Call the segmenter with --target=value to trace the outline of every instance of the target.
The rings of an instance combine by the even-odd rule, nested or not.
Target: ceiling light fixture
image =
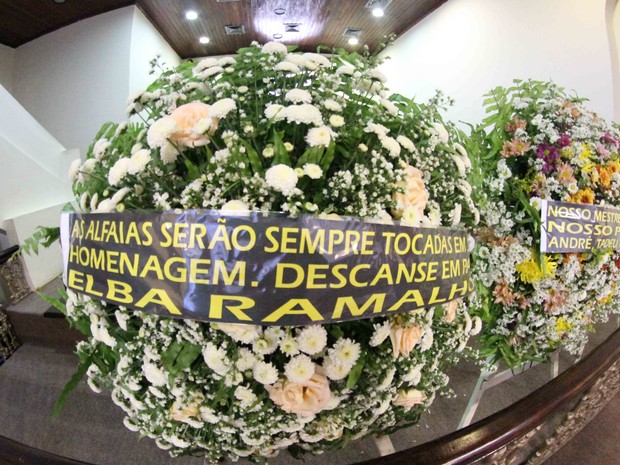
[[[202,44],[206,44],[210,42],[210,39],[208,38],[209,37],[203,36],[199,38],[199,42]]]
[[[372,15],[376,17],[383,17],[384,15],[384,10],[381,8],[374,8],[372,11]]]
[[[279,7],[274,10],[274,13],[277,15],[284,15],[286,12],[287,11],[283,8]]]
[[[360,40],[356,37],[351,37],[348,39],[348,43],[351,45],[358,45],[359,41]]]
[[[195,20],[199,17],[198,16],[197,12],[192,10],[188,10],[185,15],[186,19],[191,20]]]
[[[283,34],[279,33],[275,33],[274,35],[273,33],[273,38],[277,40],[283,38]]]

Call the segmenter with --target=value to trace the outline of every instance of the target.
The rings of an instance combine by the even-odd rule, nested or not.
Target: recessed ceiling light
[[[194,20],[198,18],[198,16],[197,12],[192,10],[188,10],[185,15],[186,19],[190,20]]]
[[[348,43],[351,45],[358,45],[359,41],[357,37],[351,37],[348,39]]]
[[[277,15],[283,15],[287,12],[286,11],[285,9],[280,7],[275,9],[274,12]]]
[[[273,38],[277,40],[280,39],[282,39],[283,35],[284,34],[279,33],[275,33],[274,35],[273,33]]]
[[[209,37],[203,36],[199,38],[199,42],[202,44],[206,44],[210,42],[210,39],[208,38]]]
[[[373,16],[378,17],[382,17],[384,16],[384,12],[382,8],[374,8],[372,11]]]

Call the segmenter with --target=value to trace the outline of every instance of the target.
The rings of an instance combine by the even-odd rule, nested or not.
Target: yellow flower
[[[559,150],[562,157],[569,158],[569,159],[573,157],[573,153],[574,153],[573,149],[570,145]]]
[[[545,270],[543,271],[533,257],[526,261],[517,264],[515,268],[520,273],[522,281],[526,283],[534,283],[539,281],[546,276],[554,277],[554,274],[557,267],[557,262],[553,261],[550,257],[546,256],[544,258],[544,266]]]
[[[592,152],[587,144],[583,143],[581,145],[582,148],[579,156],[579,160],[588,160],[592,157]]]
[[[571,330],[573,325],[565,320],[563,317],[561,317],[557,319],[556,324],[556,330],[559,336],[560,335],[564,334]]]

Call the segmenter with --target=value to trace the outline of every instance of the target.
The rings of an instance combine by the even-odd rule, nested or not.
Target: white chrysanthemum
[[[82,193],[80,197],[80,208],[82,211],[86,210],[86,209],[88,205],[89,193],[86,191]]]
[[[376,69],[370,69],[366,74],[369,78],[380,81],[380,82],[384,83],[387,81],[387,77],[380,71]]]
[[[329,122],[332,127],[336,128],[344,126],[345,122],[344,118],[340,115],[331,115],[329,119]]]
[[[142,149],[135,152],[131,157],[128,164],[127,168],[127,172],[130,174],[135,175],[143,171],[148,163],[151,161],[151,155],[149,150],[145,149]]]
[[[96,141],[93,147],[93,154],[95,158],[95,159],[99,160],[104,156],[107,149],[111,146],[111,142],[104,138]]]
[[[478,334],[481,331],[482,327],[482,321],[480,317],[476,316],[473,319],[473,325],[472,329],[470,333],[470,336],[474,336]]]
[[[267,42],[269,43],[265,43],[262,47],[262,52],[264,53],[273,54],[277,53],[286,54],[288,53],[287,47],[284,44],[276,42]]]
[[[382,125],[381,124],[369,122],[364,129],[365,132],[374,133],[381,137],[386,136],[390,131],[389,129]]]
[[[214,75],[222,73],[225,69],[221,66],[213,66],[201,72],[200,75],[203,79]]]
[[[91,175],[98,161],[94,157],[86,160],[79,170],[78,179],[81,182],[85,182],[87,178]]]
[[[130,162],[130,158],[120,158],[113,166],[108,173],[108,181],[110,186],[114,186],[118,185],[123,178],[128,174],[128,170]]]
[[[298,179],[297,175],[294,170],[294,169],[289,166],[283,164],[279,164],[269,168],[265,174],[265,180],[267,185],[277,191],[285,194],[289,193],[296,187]]]
[[[256,355],[252,351],[247,348],[241,347],[238,351],[239,357],[235,363],[235,365],[238,370],[243,372],[249,370],[253,369],[254,366],[258,360]]]
[[[465,178],[466,174],[466,168],[461,157],[457,155],[452,155],[451,158],[456,166],[460,176]]]
[[[274,148],[271,146],[267,146],[269,147],[264,148],[262,152],[263,157],[268,158],[272,158],[275,154]]]
[[[222,118],[226,117],[229,113],[237,108],[236,103],[233,99],[229,98],[225,98],[220,100],[219,100],[212,104],[210,110],[210,116],[217,118]]]
[[[289,361],[285,366],[285,373],[288,380],[295,383],[302,384],[312,377],[315,371],[315,366],[311,359],[306,355],[298,355]]]
[[[242,407],[247,408],[256,402],[257,398],[256,394],[250,389],[244,386],[237,386],[234,395],[237,400],[239,400]]]
[[[317,64],[320,66],[325,67],[330,67],[332,64],[330,60],[326,57],[323,55],[316,53],[307,52],[302,55],[306,60],[307,60]]]
[[[432,345],[434,340],[434,336],[432,331],[429,326],[426,330],[423,337],[422,338],[419,346],[421,351],[423,352],[429,349]]]
[[[105,199],[98,203],[98,204],[94,210],[92,210],[98,213],[109,213],[115,211],[117,204],[116,202],[111,199]]]
[[[317,179],[321,178],[323,174],[323,170],[322,169],[319,165],[312,163],[307,163],[303,165],[304,174],[307,176],[312,179]]]
[[[327,99],[323,102],[323,106],[328,110],[336,112],[340,112],[342,111],[342,107],[340,103],[339,103],[333,99]]]
[[[218,65],[222,66],[224,66],[218,63],[218,59],[210,57],[200,61],[192,70],[195,75],[198,74],[205,69]]]
[[[374,329],[374,333],[369,342],[369,346],[375,347],[379,345],[385,341],[389,337],[391,328],[391,323],[387,320],[381,324],[373,324]]]
[[[410,152],[414,152],[415,151],[415,147],[412,141],[407,137],[403,135],[399,135],[396,139],[399,144],[403,147]]]
[[[177,149],[174,145],[169,142],[165,142],[160,150],[160,158],[164,164],[174,163],[178,157],[179,153]]]
[[[322,351],[325,347],[327,343],[327,331],[321,326],[315,325],[313,326],[307,326],[302,329],[297,336],[296,340],[301,351],[309,355],[313,355]]]
[[[393,138],[388,136],[380,137],[380,141],[383,147],[389,151],[391,156],[395,157],[399,155],[401,150],[400,144]]]
[[[155,364],[147,362],[143,364],[143,373],[146,379],[154,386],[165,386],[167,382],[167,377],[165,372],[157,367]]]
[[[95,211],[97,207],[98,203],[98,193],[95,192],[91,198],[90,203],[90,209],[93,211]]]
[[[440,123],[436,122],[432,124],[432,129],[442,143],[448,143],[449,139],[449,134],[445,127]]]
[[[252,347],[254,352],[258,354],[265,355],[273,353],[277,349],[278,345],[278,339],[273,337],[267,333],[264,333],[263,335],[255,340]]]
[[[152,148],[157,148],[162,147],[165,145],[172,134],[177,131],[178,127],[176,122],[172,117],[166,116],[154,122],[147,131],[147,143]]]
[[[278,371],[273,364],[265,362],[259,361],[254,365],[253,370],[253,376],[256,381],[264,385],[270,385],[275,383],[278,379]]]
[[[457,203],[456,203],[454,208],[449,214],[450,217],[452,221],[451,224],[454,228],[460,224],[462,212],[462,208],[461,204]]]
[[[275,121],[275,122],[283,120],[286,116],[285,111],[285,107],[279,104],[274,104],[267,106],[264,112],[265,116],[269,119]]]
[[[248,216],[250,208],[247,203],[240,200],[230,200],[223,205],[219,210],[223,213],[234,213],[238,216]],[[239,215],[239,212],[248,212],[247,215]],[[238,326],[251,327],[247,325],[240,325]]]
[[[331,129],[327,126],[322,126],[318,127],[309,129],[305,139],[309,146],[314,147],[321,146],[328,147],[333,137],[333,133]]]
[[[336,74],[341,75],[348,75],[352,76],[355,72],[355,68],[352,66],[347,65],[343,65],[338,68],[337,67]]]
[[[291,357],[296,355],[300,353],[298,344],[294,338],[290,336],[285,336],[280,342],[280,351],[285,354]]]
[[[403,211],[401,218],[401,224],[407,226],[411,226],[415,227],[420,226],[423,219],[423,215],[422,215],[417,207],[410,206],[406,206]]]
[[[68,176],[70,181],[75,181],[78,175],[78,173],[80,169],[81,163],[81,159],[74,159],[70,165],[68,172]]]
[[[225,66],[233,65],[236,63],[236,59],[234,57],[228,56],[227,57],[223,57],[218,59],[217,61],[217,65],[224,67]]]
[[[122,187],[124,188],[120,189],[115,193],[114,194],[111,199],[113,202],[117,203],[121,202],[124,198],[131,190],[129,187]]]
[[[274,70],[278,71],[282,71],[289,72],[297,74],[301,72],[301,70],[298,65],[289,61],[284,61],[275,65]]]
[[[323,365],[323,368],[327,377],[335,381],[343,379],[347,376],[351,370],[351,366],[346,366],[338,363],[329,357],[325,357]]]
[[[329,349],[328,354],[329,358],[335,363],[351,368],[357,361],[361,353],[361,348],[359,343],[347,338],[340,338],[333,347]]]
[[[411,386],[416,386],[420,382],[422,374],[421,371],[425,364],[418,364],[411,368],[409,372],[402,376],[402,380],[406,382]]]
[[[316,106],[309,104],[302,104],[300,105],[293,105],[284,108],[284,114],[288,121],[300,124],[312,124],[319,125],[323,124],[322,116],[320,110]]]
[[[217,323],[212,325],[217,329],[225,333],[236,341],[248,344],[252,343],[260,337],[262,332],[261,327],[256,325],[252,325],[229,323]],[[243,204],[243,202],[237,201],[230,201],[233,202],[239,202]]]
[[[228,358],[225,350],[217,347],[211,342],[208,342],[202,350],[202,354],[205,361],[206,365],[216,373],[220,375],[225,375],[227,372],[229,367],[227,363]]]
[[[295,103],[304,103],[308,104],[312,102],[312,98],[310,93],[303,89],[295,88],[288,91],[285,95],[285,100]]]
[[[391,101],[386,99],[381,99],[380,102],[383,107],[392,115],[397,115],[399,111],[397,106]]]

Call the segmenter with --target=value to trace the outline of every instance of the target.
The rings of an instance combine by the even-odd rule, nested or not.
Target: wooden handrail
[[[617,331],[579,362],[528,396],[506,408],[470,426],[424,444],[383,457],[379,457],[360,462],[355,465],[409,465],[413,463],[419,463],[427,465],[448,465],[471,464],[494,453],[543,424],[547,418],[581,397],[616,361],[620,360],[620,330]],[[91,465],[86,463],[63,457],[25,445],[4,437],[0,436],[0,465]]]

